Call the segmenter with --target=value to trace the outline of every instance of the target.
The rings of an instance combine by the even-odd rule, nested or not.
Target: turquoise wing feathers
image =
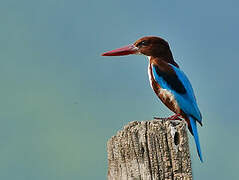
[[[194,138],[198,154],[201,161],[202,163],[203,161],[200,144],[197,130],[197,126],[196,121],[198,121],[201,125],[202,123],[202,117],[199,109],[197,105],[195,96],[191,84],[185,74],[178,68],[170,64],[169,65],[168,69],[162,68],[160,71],[160,67],[156,65],[152,65],[152,71],[155,81],[159,84],[161,88],[165,89],[173,94],[180,108],[186,115],[189,120],[189,121]]]
[[[162,88],[167,90],[171,92],[174,96],[181,109],[188,115],[193,116],[201,125],[202,121],[202,117],[199,109],[197,105],[195,96],[191,84],[185,74],[178,68],[173,65],[169,64],[170,67],[174,70],[175,74],[171,74],[166,72],[160,72],[160,70],[156,65],[152,65],[152,70],[154,78],[156,81]]]

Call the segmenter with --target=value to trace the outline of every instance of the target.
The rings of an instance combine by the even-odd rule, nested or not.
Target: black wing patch
[[[172,89],[178,93],[182,94],[186,94],[187,93],[185,88],[181,81],[179,79],[177,75],[176,76],[176,72],[175,74],[163,71],[160,71],[160,70],[157,66],[153,65],[159,77],[162,77],[163,79],[171,88]]]

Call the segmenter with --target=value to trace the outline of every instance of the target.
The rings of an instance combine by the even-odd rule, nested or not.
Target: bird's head
[[[125,46],[121,48],[116,49],[102,54],[102,56],[119,56],[133,54],[140,54],[153,57],[164,58],[168,56],[172,56],[169,45],[165,40],[159,37],[149,36],[141,38],[140,39],[136,41],[132,44]]]

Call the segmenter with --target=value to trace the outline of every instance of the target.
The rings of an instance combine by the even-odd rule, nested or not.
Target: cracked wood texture
[[[171,121],[164,119],[161,120],[155,120],[139,122],[137,121],[131,122],[109,140],[107,144],[108,158],[108,180],[180,180],[192,180],[192,172],[186,125],[185,121]]]

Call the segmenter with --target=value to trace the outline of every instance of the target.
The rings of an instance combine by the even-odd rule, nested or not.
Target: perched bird
[[[171,51],[168,43],[163,39],[159,37],[147,36],[149,37],[144,37],[138,40],[134,43],[130,45],[107,52],[102,54],[102,56],[119,56],[133,54],[139,54],[147,56],[149,60],[148,71],[149,78],[151,87],[159,98],[169,109],[175,113],[175,115],[170,117],[171,121],[181,117],[185,119],[188,125],[188,129],[194,137],[198,154],[202,163],[203,161],[199,140],[197,129],[197,122],[202,126],[202,117],[200,111],[196,102],[196,99],[191,85],[188,79],[184,73],[179,67],[179,65],[175,62]]]

